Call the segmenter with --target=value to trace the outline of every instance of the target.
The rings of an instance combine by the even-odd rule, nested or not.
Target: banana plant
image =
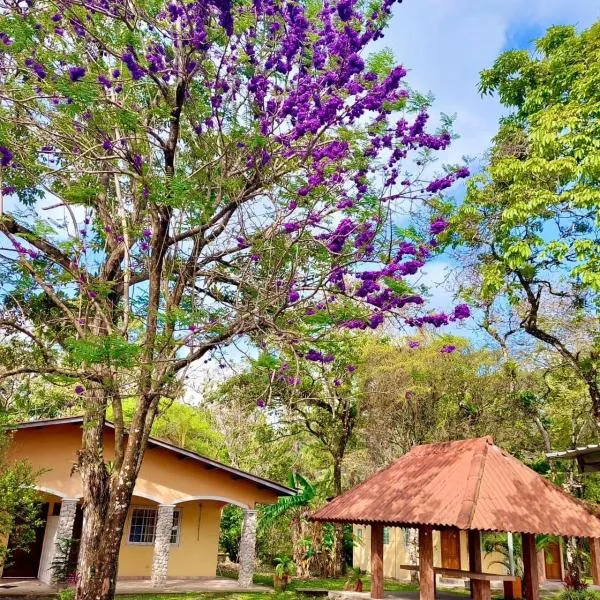
[[[279,497],[277,503],[265,506],[261,511],[259,525],[261,527],[266,527],[272,524],[279,518],[293,510],[309,506],[317,495],[316,488],[305,478],[297,472],[293,472],[289,478],[289,487],[297,490],[296,494],[292,496]]]

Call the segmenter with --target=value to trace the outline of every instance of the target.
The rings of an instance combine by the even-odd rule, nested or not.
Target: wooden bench
[[[448,577],[465,578],[484,581],[515,581],[520,578],[518,576],[497,574],[476,572],[470,571],[449,569],[441,567],[434,567],[434,572]],[[419,565],[400,565],[401,569],[412,570],[419,571]]]
[[[301,588],[294,588],[294,592],[298,594],[302,594],[316,596],[327,596],[329,591],[328,589],[320,588],[305,588],[299,587]]]
[[[444,576],[451,577],[469,578],[472,582],[473,600],[491,600],[491,595],[490,582],[495,580],[506,581],[517,581],[519,577],[511,575],[504,575],[471,571],[448,569],[446,568],[434,567],[434,574],[440,574]],[[400,569],[415,570],[419,570],[419,565],[400,565]],[[437,583],[434,576],[434,594],[437,594]]]

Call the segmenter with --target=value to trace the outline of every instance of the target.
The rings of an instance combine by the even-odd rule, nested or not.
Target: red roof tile
[[[335,499],[311,516],[316,521],[362,523],[379,522],[394,525],[415,525],[422,524],[470,529],[575,536],[600,537],[600,518],[592,507],[574,498],[495,445],[490,437],[418,446],[381,471]]]

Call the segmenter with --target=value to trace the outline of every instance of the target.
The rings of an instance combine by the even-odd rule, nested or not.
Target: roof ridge
[[[460,529],[469,529],[472,522],[477,503],[482,478],[488,451],[488,446],[492,443],[489,437],[481,438],[477,438],[477,442],[474,446],[471,464],[465,487],[461,508],[457,517],[457,524]]]

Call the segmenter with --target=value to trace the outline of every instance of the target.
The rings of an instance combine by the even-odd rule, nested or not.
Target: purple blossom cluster
[[[0,146],[0,167],[6,167],[10,165],[13,159],[13,154],[11,150],[4,146]]]
[[[392,284],[418,274],[448,222],[440,216],[429,223],[430,243],[395,240],[387,259],[380,252],[383,220],[378,210],[364,211],[374,195],[373,171],[377,168],[386,189],[386,210],[396,198],[415,198],[412,184],[401,165],[411,151],[444,150],[451,142],[450,132],[427,132],[428,115],[424,110],[410,117],[397,114],[410,92],[404,82],[407,70],[399,64],[383,74],[373,72],[365,59],[367,46],[382,36],[382,27],[396,0],[383,0],[375,9],[353,0],[325,0],[315,16],[308,17],[304,3],[285,0],[254,0],[251,6],[226,0],[170,0],[147,27],[151,35],[140,35],[136,42],[116,48],[88,67],[46,62],[34,50],[19,63],[42,92],[66,72],[71,83],[94,81],[99,92],[112,98],[133,82],[157,86],[161,96],[186,100],[199,88],[205,96],[205,112],[194,110],[181,112],[181,130],[193,136],[211,136],[232,127],[231,115],[238,113],[251,123],[247,138],[261,138],[255,149],[245,138],[237,144],[250,181],[269,181],[269,170],[284,160],[297,166],[283,219],[275,221],[287,244],[300,239],[318,247],[331,264],[323,296],[343,294],[362,305],[365,317],[339,322],[345,329],[377,329],[388,313],[408,307],[412,312],[425,303],[422,297]],[[74,14],[70,2],[59,0],[48,14],[53,25],[36,27],[41,47],[53,47],[44,37],[85,38],[89,21],[138,17],[119,0],[85,0]],[[128,162],[130,171],[141,178],[153,169],[153,156],[99,128],[91,110],[75,118],[74,131],[94,131],[103,161],[112,152]],[[429,314],[405,319],[409,325],[438,327],[469,317],[469,308],[462,303],[451,313]],[[233,233],[234,251],[247,258],[251,269],[262,269],[261,257],[253,239]],[[308,287],[300,280],[277,285],[277,295],[294,310]],[[463,166],[423,186],[422,194],[437,194],[470,173]],[[146,227],[135,245],[138,260],[145,261],[151,249],[152,231]],[[325,364],[335,360],[334,356],[311,348],[304,355],[305,360]],[[360,142],[349,141],[336,133],[354,127],[365,132]],[[11,166],[14,156],[8,147],[0,146],[0,167]],[[49,101],[58,111],[72,99],[55,95]],[[323,310],[328,299],[306,310],[307,316]],[[0,42],[6,47],[13,42],[6,34],[0,32]],[[104,232],[121,244],[125,240],[104,227]],[[81,238],[94,237],[87,229],[88,221],[81,231]],[[88,297],[95,300],[96,293],[88,290]],[[391,189],[399,183],[403,193]]]

